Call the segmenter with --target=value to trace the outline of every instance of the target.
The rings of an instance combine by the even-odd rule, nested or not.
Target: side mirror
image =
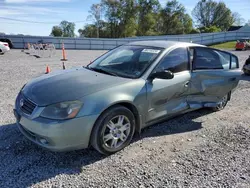
[[[156,78],[161,79],[173,79],[174,78],[174,74],[170,71],[166,70],[161,70],[163,71],[158,71],[153,73],[150,75],[150,79],[152,80]]]

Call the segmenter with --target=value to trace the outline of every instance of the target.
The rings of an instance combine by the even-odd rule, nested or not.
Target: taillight
[[[4,46],[7,46],[8,48],[9,44],[7,43],[5,44],[4,42]]]

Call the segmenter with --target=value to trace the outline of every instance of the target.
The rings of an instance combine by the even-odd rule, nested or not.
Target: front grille
[[[33,112],[36,106],[36,104],[35,104],[31,101],[28,99],[24,97],[22,97],[23,101],[23,102],[22,106],[20,103],[20,109],[26,114],[31,115]]]

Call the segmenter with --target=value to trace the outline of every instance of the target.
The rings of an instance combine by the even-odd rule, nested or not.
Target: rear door
[[[241,73],[239,69],[239,65],[238,58],[230,53],[210,48],[202,47],[196,47],[194,48],[190,48],[190,54],[192,70],[191,73],[191,78],[189,86],[189,95],[187,100],[191,108],[199,108],[205,106],[216,106],[216,103],[220,101],[222,97],[223,97],[235,89],[238,84],[240,77]]]

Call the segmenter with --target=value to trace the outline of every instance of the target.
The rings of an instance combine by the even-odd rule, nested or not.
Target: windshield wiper
[[[96,68],[86,67],[88,69],[98,72],[107,74],[115,76],[119,76],[118,75],[112,72],[110,72],[106,70],[100,68]]]

